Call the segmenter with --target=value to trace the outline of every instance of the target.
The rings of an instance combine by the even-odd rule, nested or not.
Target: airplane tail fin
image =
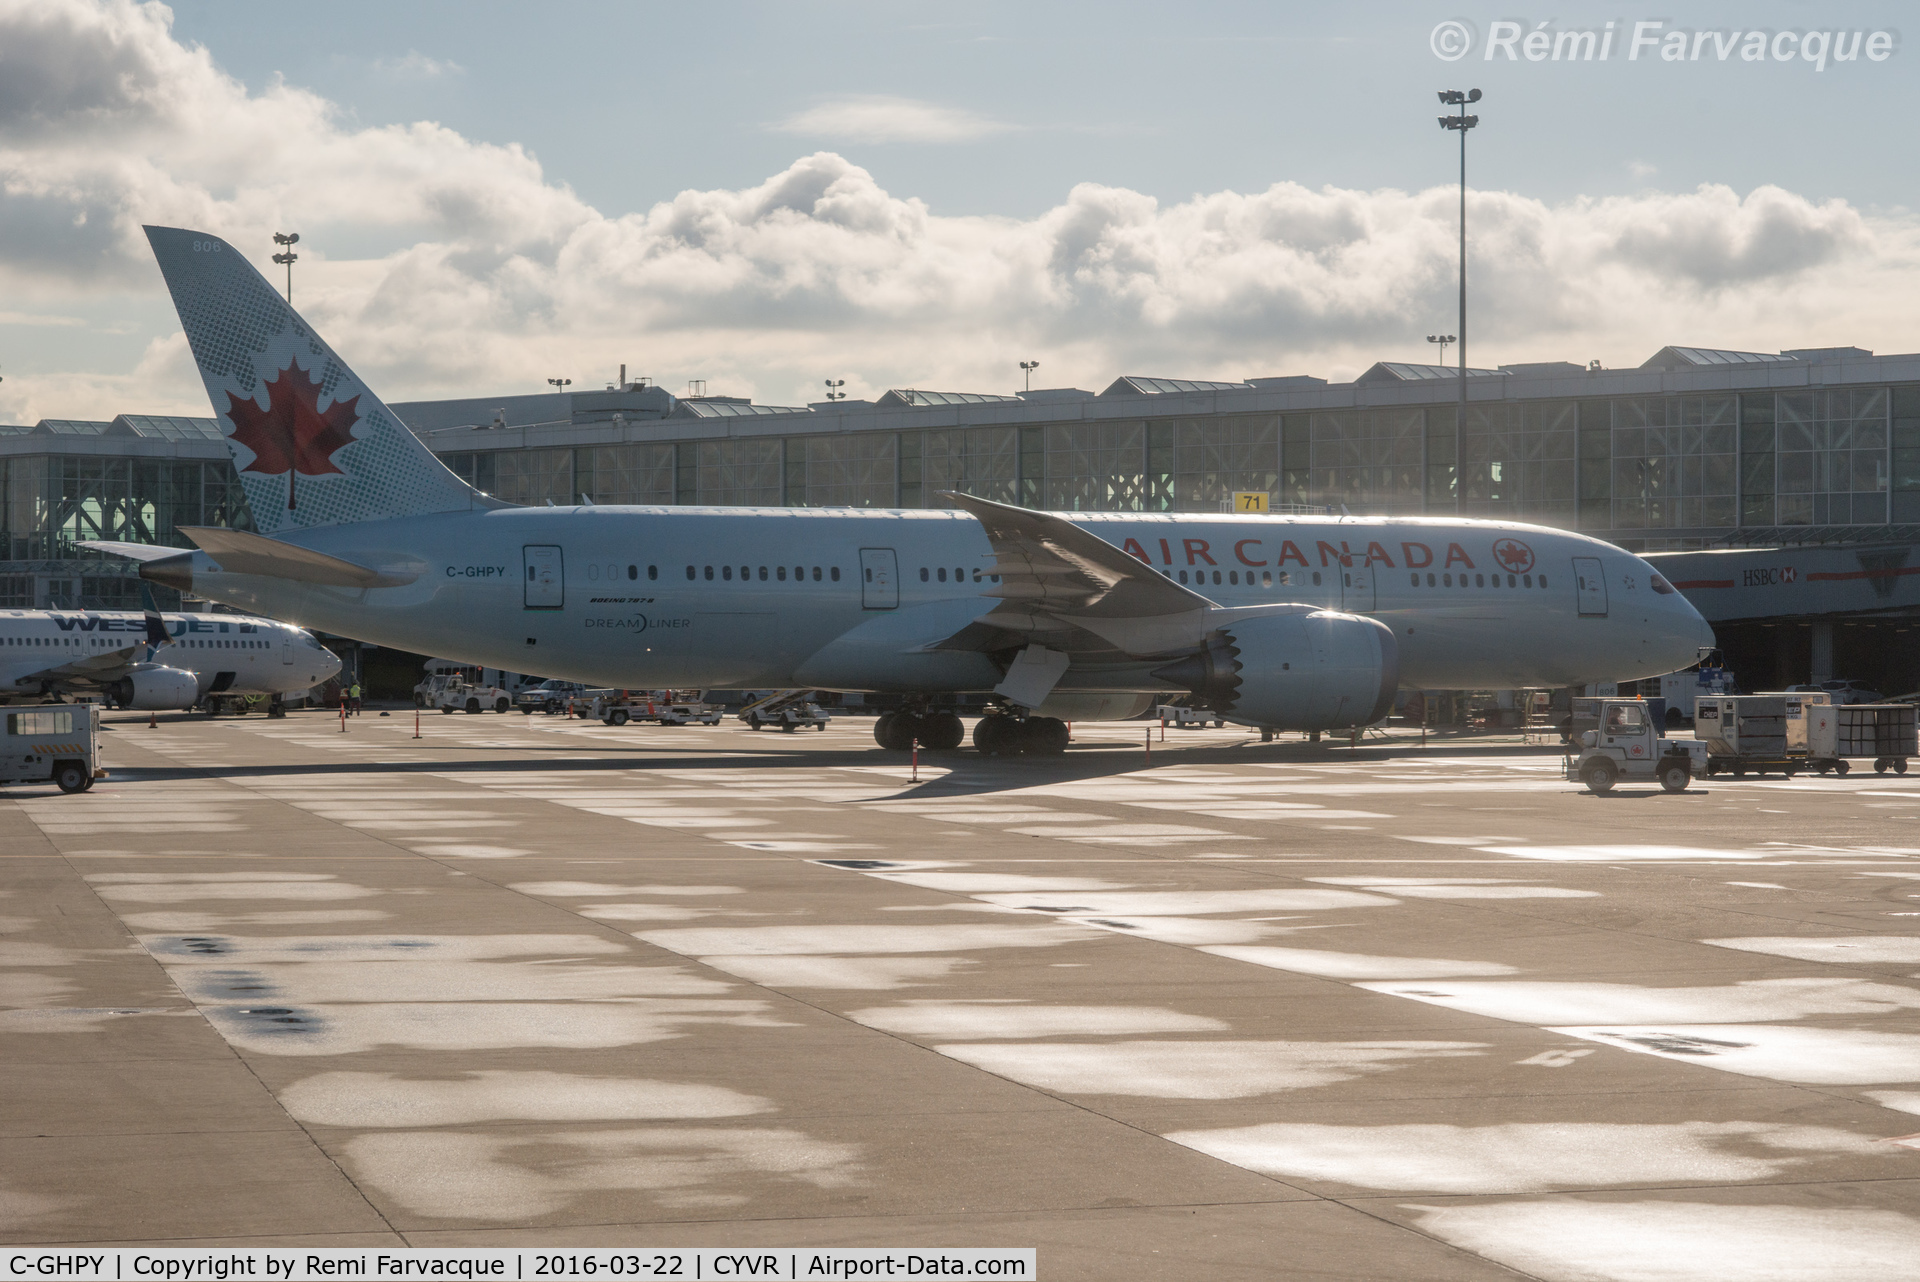
[[[479,494],[448,470],[367,387],[244,257],[218,236],[189,230],[148,226],[146,230],[246,493],[256,530],[276,535],[316,526],[500,505]]]
[[[145,639],[148,649],[146,658],[150,661],[161,646],[172,644],[172,638],[158,607],[149,583],[141,581],[140,590],[144,616]]]

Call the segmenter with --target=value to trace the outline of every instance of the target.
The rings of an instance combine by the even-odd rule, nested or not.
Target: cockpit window
[[[1677,591],[1672,585],[1656,572],[1650,576],[1650,585],[1655,592],[1662,595],[1673,594]]]

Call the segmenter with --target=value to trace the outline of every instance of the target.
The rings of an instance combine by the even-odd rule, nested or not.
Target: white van
[[[0,740],[0,785],[53,782],[66,794],[88,790],[97,778],[106,778],[106,772],[98,767],[98,742],[99,708],[93,704],[54,704],[5,709]]]

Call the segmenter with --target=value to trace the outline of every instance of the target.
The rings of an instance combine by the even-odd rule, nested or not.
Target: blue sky
[[[0,276],[0,419],[205,407],[137,225],[186,222],[226,236],[266,267],[273,229],[303,232],[296,301],[389,397],[538,390],[553,373],[604,381],[616,367],[791,404],[831,374],[866,393],[901,385],[1007,390],[1021,358],[1045,359],[1043,381],[1096,387],[1123,373],[1224,377],[1303,372],[1348,378],[1375,359],[1420,359],[1426,333],[1451,325],[1456,147],[1436,125],[1438,87],[1483,88],[1470,159],[1477,363],[1542,358],[1634,363],[1665,343],[1920,349],[1920,238],[1905,129],[1919,85],[1897,5],[1773,3],[1524,11],[1418,5],[865,3],[283,5],[42,0],[0,6]],[[1496,22],[1598,32],[1611,20],[1615,43],[1606,62],[1484,59]],[[1888,32],[1884,58],[1815,64],[1796,55],[1806,32]],[[1681,31],[1695,58],[1628,57],[1635,24],[1651,39]],[[1432,33],[1445,21],[1464,23],[1475,45],[1456,63],[1435,56]],[[1787,59],[1742,60],[1734,33],[1761,32]]]
[[[1125,187],[1168,200],[1225,189],[1255,191],[1283,178],[1311,186],[1418,188],[1453,177],[1455,160],[1434,120],[1436,88],[1478,86],[1487,92],[1471,159],[1473,181],[1548,199],[1725,182],[1740,190],[1774,182],[1816,199],[1839,195],[1861,206],[1911,205],[1912,171],[1886,144],[1887,129],[1913,117],[1920,85],[1907,54],[1816,72],[1804,62],[1662,64],[1651,50],[1628,62],[1626,28],[1642,19],[1695,30],[1900,29],[1904,5],[1764,3],[1472,10],[1427,4],[849,3],[559,4],[447,3],[280,6],[195,0],[174,5],[177,35],[208,45],[225,69],[258,89],[278,75],[332,97],[364,125],[437,119],[476,139],[527,144],[553,176],[607,212],[642,208],[687,187],[741,187],[779,169],[804,148],[829,145],[870,170],[888,190],[920,196],[940,212],[1034,216],[1082,180]],[[1450,17],[1485,29],[1499,17],[1578,29],[1616,20],[1620,36],[1607,64],[1439,61],[1428,48],[1432,27]],[[946,143],[852,141],[835,133],[777,128],[823,101],[854,94],[915,98],[1005,127]],[[459,68],[434,75],[424,61]]]

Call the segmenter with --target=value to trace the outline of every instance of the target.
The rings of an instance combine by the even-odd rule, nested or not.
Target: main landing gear
[[[959,717],[949,712],[917,713],[910,711],[884,713],[877,719],[874,730],[876,741],[884,748],[900,751],[909,751],[917,740],[921,748],[928,750],[951,750],[960,746],[964,738],[964,727]]]
[[[1056,718],[1032,716],[1022,719],[1002,714],[993,714],[981,718],[974,730],[974,745],[985,756],[1056,756],[1064,754],[1068,746],[1069,734],[1066,723]]]

